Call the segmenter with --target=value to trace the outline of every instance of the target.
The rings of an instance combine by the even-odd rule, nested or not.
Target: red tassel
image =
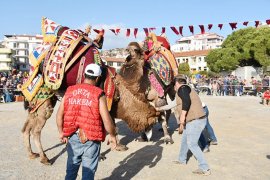
[[[242,23],[244,24],[242,25],[247,26],[249,22],[247,21],[246,21]]]
[[[255,27],[257,28],[260,22],[261,21],[255,21]]]
[[[138,28],[135,28],[134,31],[134,37],[136,38],[138,30]]]
[[[175,27],[170,27],[175,34],[178,35],[179,35],[179,33]]]
[[[147,37],[149,33],[148,31],[148,28],[143,28],[146,35]]]
[[[130,29],[127,29],[126,36],[129,37],[130,35]]]
[[[218,24],[218,26],[220,29],[221,30],[223,26],[223,24]]]
[[[193,26],[189,26],[190,31],[193,35],[194,33],[194,27]]]
[[[204,34],[205,32],[204,25],[199,25],[201,32],[201,34]]]
[[[232,30],[237,29],[236,25],[238,24],[236,23],[229,23],[232,29]]]
[[[267,20],[266,21],[267,25],[270,25],[270,19],[269,19]]]
[[[180,26],[179,29],[179,33],[182,37],[183,35],[183,26]]]
[[[213,25],[214,24],[208,24],[208,30],[210,31]]]
[[[164,34],[166,30],[165,27],[162,27],[162,31],[161,34]]]

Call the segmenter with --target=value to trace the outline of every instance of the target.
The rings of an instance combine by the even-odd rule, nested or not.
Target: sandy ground
[[[161,179],[234,179],[270,179],[270,106],[266,107],[259,103],[260,99],[256,97],[213,97],[205,96],[201,98],[208,106],[210,110],[210,114],[209,118],[218,139],[219,144],[216,146],[210,146],[210,153],[204,153],[212,171],[211,175],[207,177],[203,177],[192,174],[192,170],[197,169],[197,163],[194,157],[191,157],[187,165],[176,165],[171,162],[178,157],[181,136],[175,131],[176,125],[174,115],[170,118],[169,129],[175,142],[176,143],[167,145],[163,143],[162,138],[163,133],[158,131],[160,125],[154,125],[154,134],[151,142],[140,143],[134,140],[139,136],[128,129],[123,121],[117,121],[117,125],[120,129],[120,136],[121,142],[129,147],[129,150],[125,152],[111,152],[105,142],[102,146],[102,153],[106,155],[107,159],[100,162],[96,175],[96,179],[134,179],[141,180],[150,179],[154,180]],[[0,104],[0,135],[1,139],[0,144],[0,179],[44,179],[48,180],[60,179],[64,179],[67,154],[66,153],[65,145],[59,143],[54,113],[45,126],[42,133],[42,142],[47,155],[54,164],[51,166],[46,166],[40,163],[39,159],[29,160],[23,145],[21,130],[27,115],[23,108],[22,103],[11,103],[7,104]],[[81,172],[79,172],[78,179],[81,179]],[[32,148],[36,150],[34,143]]]

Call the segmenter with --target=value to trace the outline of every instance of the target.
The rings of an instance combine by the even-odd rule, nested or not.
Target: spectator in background
[[[270,95],[270,93],[269,88],[263,93],[262,100],[262,104],[267,105],[269,105]]]

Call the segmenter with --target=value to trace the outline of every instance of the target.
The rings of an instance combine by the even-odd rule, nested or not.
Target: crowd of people
[[[20,88],[24,81],[27,79],[28,75],[27,73],[22,73],[22,72],[15,69],[14,70],[6,72],[0,72],[0,81],[1,79],[0,86],[0,93],[1,101],[3,101],[6,103],[15,101],[15,96],[17,95],[21,95]]]
[[[253,95],[255,96],[260,95],[264,92],[269,88],[269,76],[265,75],[264,76],[261,80],[255,80],[257,79],[253,77],[252,76],[250,80],[242,79],[239,77],[232,75],[227,75],[229,76],[224,76],[213,78],[207,78],[203,76],[201,78],[195,79],[197,78],[192,78],[188,81],[192,84],[198,93],[204,93],[208,95],[219,96],[236,96],[249,95]]]

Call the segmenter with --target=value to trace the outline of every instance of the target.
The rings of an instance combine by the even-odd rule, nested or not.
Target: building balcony
[[[11,54],[12,52],[12,50],[8,48],[0,48],[0,54]]]
[[[6,67],[8,66],[4,67],[0,67],[0,71],[8,71],[12,70],[12,67]]]
[[[12,59],[10,58],[0,58],[0,63],[3,62],[12,62]]]

